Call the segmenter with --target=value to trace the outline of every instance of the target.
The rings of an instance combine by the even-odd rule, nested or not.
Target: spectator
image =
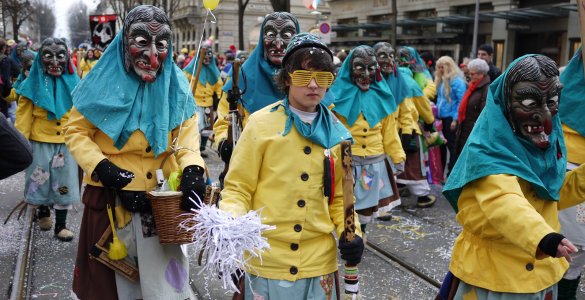
[[[488,75],[489,67],[484,60],[478,58],[470,61],[467,66],[471,80],[468,88],[463,97],[458,110],[458,122],[456,138],[455,154],[455,158],[452,165],[453,165],[461,152],[479,116],[485,105],[489,88],[490,80]]]
[[[489,70],[488,74],[490,78],[490,83],[494,81],[501,73],[501,72],[493,63],[493,48],[491,45],[487,44],[482,44],[478,49],[477,54],[477,58],[481,58],[482,59],[488,63],[489,69]]]
[[[459,105],[467,87],[462,73],[457,66],[451,57],[447,56],[443,56],[437,60],[437,67],[435,81],[437,88],[437,104],[438,116],[441,120],[443,125],[443,134],[447,140],[447,144],[441,146],[441,158],[443,166],[447,166],[447,149],[449,154],[449,170],[453,168],[455,157],[455,140]]]

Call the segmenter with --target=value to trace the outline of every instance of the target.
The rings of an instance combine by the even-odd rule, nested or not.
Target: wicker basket
[[[184,220],[189,219],[188,213],[180,209],[180,204],[182,197],[182,192],[168,192],[163,196],[147,193],[146,196],[151,202],[157,234],[161,244],[188,244],[193,242],[193,238],[192,233],[181,228],[180,225]],[[207,204],[215,204],[219,196],[219,187],[207,186],[204,201]],[[187,223],[188,226],[195,225],[192,223]]]

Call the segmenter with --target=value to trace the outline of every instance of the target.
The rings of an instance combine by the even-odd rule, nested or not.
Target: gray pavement
[[[439,282],[447,270],[453,241],[460,229],[456,222],[454,213],[444,198],[439,199],[436,205],[429,209],[417,209],[413,199],[405,198],[402,206],[393,211],[394,218],[390,221],[377,221],[368,227],[367,240],[411,265],[420,272]],[[41,232],[34,223],[32,232],[34,240],[32,248],[29,291],[29,299],[75,299],[71,291],[71,285],[77,246],[77,236],[71,243],[63,243],[54,239],[52,231]],[[438,289],[398,264],[370,249],[366,250],[360,268],[360,288],[364,299],[433,299]],[[0,227],[0,299],[9,299],[14,271],[26,223],[26,218],[17,221],[14,217],[5,225]],[[192,286],[201,299],[231,299],[231,294],[223,289],[215,274],[197,274],[201,269],[193,257],[191,268]],[[2,223],[9,212],[22,198],[22,191],[24,187],[24,175],[21,173],[0,182],[0,218]],[[68,215],[68,225],[77,235],[83,209],[82,204],[78,204]],[[223,166],[216,154],[208,150],[209,157],[205,159],[209,165],[212,178],[216,179]],[[582,282],[578,299],[585,300],[585,290]],[[433,193],[439,195],[438,187],[434,187]]]

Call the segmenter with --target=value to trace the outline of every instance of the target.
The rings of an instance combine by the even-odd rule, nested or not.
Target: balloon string
[[[193,59],[195,59],[195,66],[191,72],[191,77],[189,83],[189,87],[191,87],[193,83],[194,76],[199,57],[201,47],[202,43],[203,37],[206,31],[206,26],[209,14],[210,16],[210,13],[214,20],[210,22],[215,24],[217,20],[215,16],[208,8],[205,18],[202,32],[199,41],[197,48],[196,55]],[[186,103],[189,99],[189,94],[187,94],[185,98],[185,104],[183,107],[181,122],[177,136],[173,139],[172,146],[173,153],[175,153],[182,148],[178,146],[178,140],[181,134],[182,129],[184,120],[184,116],[187,103]]]

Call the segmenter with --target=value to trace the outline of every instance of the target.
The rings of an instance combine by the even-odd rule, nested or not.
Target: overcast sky
[[[88,8],[88,13],[94,10],[100,2],[100,0],[55,0],[55,9],[53,12],[55,16],[56,20],[56,24],[55,29],[53,36],[64,37],[70,40],[70,30],[68,26],[68,14],[76,12],[70,12],[69,8],[77,2],[82,2],[86,4]]]

